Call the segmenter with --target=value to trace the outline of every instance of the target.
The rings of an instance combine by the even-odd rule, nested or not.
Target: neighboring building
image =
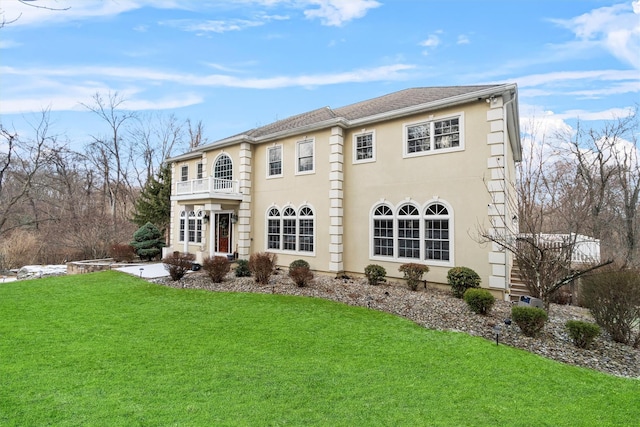
[[[252,252],[277,252],[279,264],[285,266],[295,259],[306,259],[315,271],[337,274],[362,273],[367,265],[375,263],[385,267],[388,277],[402,277],[397,268],[408,261],[429,265],[428,282],[445,283],[448,270],[455,266],[468,266],[480,274],[483,287],[508,295],[512,257],[494,245],[477,243],[478,228],[501,227],[516,217],[508,201],[514,199],[515,165],[521,158],[516,84],[412,88],[336,109],[327,107],[314,110],[211,143],[168,160],[173,169],[171,228],[173,245],[165,250],[195,253],[199,261],[206,256],[235,254],[246,259]]]

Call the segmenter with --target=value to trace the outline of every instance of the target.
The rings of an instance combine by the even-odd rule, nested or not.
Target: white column
[[[251,198],[252,176],[252,149],[250,143],[242,143],[240,146],[239,186],[239,190],[243,196],[238,211],[238,220],[236,224],[238,240],[238,255],[240,259],[248,259],[251,247]]]
[[[337,273],[344,271],[344,267],[343,252],[344,254],[343,239],[344,229],[343,222],[344,212],[343,203],[344,193],[343,189],[344,173],[343,169],[344,163],[344,145],[343,128],[336,126],[331,129],[331,135],[329,141],[330,149],[329,188],[329,252],[330,256],[329,263],[329,271]]]

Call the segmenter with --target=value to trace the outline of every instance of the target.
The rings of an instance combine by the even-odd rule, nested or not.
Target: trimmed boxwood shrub
[[[511,311],[512,319],[521,329],[524,335],[531,337],[535,337],[539,335],[545,324],[548,319],[548,315],[546,311],[537,307],[519,306],[514,306]]]
[[[425,265],[421,264],[413,263],[402,264],[398,270],[404,274],[404,278],[407,282],[409,289],[416,291],[421,281],[423,275],[429,271],[429,267]]]
[[[578,348],[588,348],[591,344],[600,333],[600,327],[596,324],[575,320],[570,320],[565,323],[565,326],[572,341]]]
[[[364,272],[369,284],[374,286],[386,281],[386,270],[382,266],[375,264],[371,264],[366,266]]]
[[[467,267],[453,267],[448,271],[447,278],[447,283],[451,286],[453,294],[456,298],[462,298],[466,290],[470,288],[478,288],[481,282],[479,275],[473,270]]]
[[[244,259],[240,259],[238,260],[237,261],[237,265],[234,271],[236,277],[249,277],[251,276],[251,272],[249,268],[249,261]]]
[[[464,292],[463,298],[472,311],[478,314],[485,315],[489,313],[493,306],[495,302],[495,298],[491,292],[485,289],[471,288]]]

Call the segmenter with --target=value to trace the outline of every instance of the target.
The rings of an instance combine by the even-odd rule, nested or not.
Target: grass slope
[[[316,299],[274,295],[221,293],[165,288],[115,271],[0,285],[0,426],[53,425],[129,426],[134,425],[412,425],[614,426],[633,425],[640,417],[640,381],[619,378],[550,361],[528,353],[463,334],[427,330],[393,315]]]

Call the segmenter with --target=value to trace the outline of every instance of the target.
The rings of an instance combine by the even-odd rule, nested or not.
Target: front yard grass
[[[123,273],[107,272],[0,284],[0,426],[53,425],[57,426],[206,425],[303,425],[352,426],[356,425],[433,426],[497,425],[506,426],[613,426],[634,425],[640,417],[640,380],[624,379],[554,362],[526,352],[460,333],[427,330],[394,315],[317,299],[265,294],[220,293],[162,287]]]

